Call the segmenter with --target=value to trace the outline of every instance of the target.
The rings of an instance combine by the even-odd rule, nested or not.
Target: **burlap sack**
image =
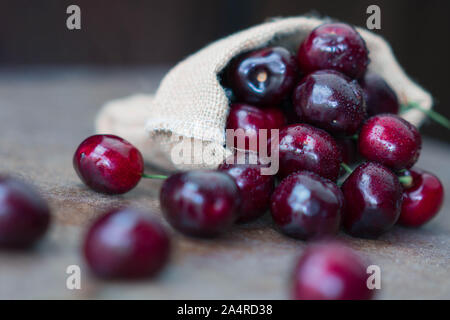
[[[317,18],[305,17],[294,17],[274,20],[237,33],[212,43],[179,63],[164,77],[155,95],[138,95],[107,103],[99,113],[96,123],[96,132],[117,134],[135,144],[143,153],[147,161],[161,168],[170,169],[182,169],[204,167],[216,167],[228,152],[224,149],[225,139],[225,126],[229,105],[226,95],[218,80],[218,75],[232,58],[243,52],[269,45],[281,45],[295,51],[309,32],[326,21]],[[424,109],[431,109],[433,101],[431,95],[411,80],[398,64],[387,42],[379,36],[364,29],[357,29],[366,42],[370,53],[371,62],[369,68],[382,76],[395,91],[404,104],[409,101],[418,102]],[[180,138],[185,146],[198,143],[209,151],[202,154],[200,149],[196,151],[194,164],[174,163],[172,153],[180,144]],[[401,116],[417,126],[421,124],[424,116],[420,111],[411,110]]]

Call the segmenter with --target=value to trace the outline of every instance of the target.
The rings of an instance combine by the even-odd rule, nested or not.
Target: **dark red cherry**
[[[398,223],[405,226],[414,227],[418,227],[423,225],[432,219],[439,211],[442,205],[444,198],[444,189],[442,184],[436,176],[428,172],[418,169],[411,169],[409,172],[413,179],[412,185],[404,189],[403,194],[403,202],[400,216]]]
[[[166,265],[170,251],[170,243],[168,235],[161,224],[148,217],[146,213],[130,208],[123,208],[121,209],[116,209],[98,218],[89,229],[84,241],[84,256],[87,263],[91,270],[98,276],[104,278],[121,278],[125,279],[140,278],[152,276],[159,272]]]
[[[234,133],[234,147],[243,150],[250,150],[255,151],[259,150],[259,145],[260,129],[267,129],[267,138],[270,138],[270,129],[279,129],[285,125],[286,120],[282,111],[276,108],[267,108],[263,109],[253,106],[245,104],[233,104],[227,119],[226,129],[231,129],[235,130],[239,129],[243,129],[242,133],[238,131]]]
[[[212,237],[223,233],[228,230],[239,217],[240,197],[240,193],[238,188],[232,177],[225,173],[216,171],[199,171],[180,172],[175,174],[165,180],[160,191],[160,203],[163,213],[170,224],[177,230],[187,235],[203,237]]]
[[[228,80],[238,99],[243,102],[260,106],[277,105],[290,93],[298,76],[298,70],[296,61],[289,51],[281,47],[269,47],[247,53],[239,57],[231,63],[230,68],[227,73]]]
[[[343,214],[343,225],[347,232],[354,236],[366,238],[375,238],[388,231],[397,221],[399,217],[402,201],[402,187],[396,175],[387,168],[380,164],[372,162],[367,162],[356,168],[351,175],[347,178],[342,187],[345,200],[345,204]]]
[[[34,188],[17,179],[10,177],[0,176],[0,248],[23,248],[30,247],[43,237],[49,226],[51,218],[48,204],[37,192]]]
[[[386,82],[382,77],[375,73],[371,72],[367,72],[363,78],[360,83],[364,93],[364,97],[366,102],[366,109],[369,116],[373,116],[379,114],[388,113],[397,114],[399,111],[399,104],[398,99],[396,94],[393,90]]]
[[[237,152],[231,159],[227,159],[227,161],[219,166],[218,170],[229,174],[235,181],[238,187],[242,201],[239,211],[239,217],[238,222],[247,222],[255,219],[261,216],[269,209],[270,197],[274,189],[275,179],[273,175],[264,175],[261,168],[268,167],[268,165],[262,165],[257,157],[253,157],[247,153],[241,153]]]
[[[82,181],[93,190],[108,194],[121,194],[127,192],[135,187],[140,180],[144,169],[144,165],[143,158],[139,150],[127,141],[119,137],[112,135],[94,135],[84,140],[79,146],[74,155],[73,160],[73,165],[75,170]]]
[[[372,299],[374,295],[374,290],[369,289],[367,285],[367,280],[368,276],[367,271],[368,264],[362,259],[352,250],[338,243],[333,242],[316,244],[308,246],[298,262],[293,274],[293,290],[292,295],[293,299],[302,300],[365,300]]]
[[[421,137],[417,129],[411,124],[398,116],[390,114],[384,114],[375,116],[367,120],[360,131],[359,138],[359,151],[367,160],[378,162],[395,170],[407,169],[412,167],[417,161],[419,157],[421,149]]]
[[[274,222],[280,227],[281,231],[289,236],[305,240],[315,238],[335,235],[339,231],[341,216],[341,212],[344,200],[341,190],[331,181],[311,172],[305,171],[293,173],[283,180],[277,187],[271,198],[271,211]]]
[[[281,178],[285,177],[291,173],[298,171],[305,170],[314,172],[325,178],[335,181],[339,175],[340,168],[340,164],[342,160],[340,152],[336,142],[330,134],[322,130],[306,124],[289,125],[282,129],[279,134],[279,174]]]
[[[363,76],[369,63],[368,52],[365,42],[356,30],[349,25],[341,23],[330,23],[321,25],[312,31],[301,44],[298,53],[298,61],[301,71],[306,73],[310,73],[317,70],[330,69],[336,70],[341,72],[352,78],[358,78]]]
[[[356,81],[352,81],[347,77],[342,74],[332,70],[321,70],[310,74],[303,79],[295,89],[293,96],[293,103],[297,114],[301,120],[336,134],[351,135],[355,134],[364,120],[366,115],[363,93],[359,85]]]

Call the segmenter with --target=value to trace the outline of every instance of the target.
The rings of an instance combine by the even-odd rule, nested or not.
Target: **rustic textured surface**
[[[0,298],[141,298],[145,299],[168,298],[210,298],[215,299],[246,298],[277,299],[286,298],[289,273],[295,258],[305,246],[304,242],[289,239],[275,232],[268,217],[256,223],[236,227],[229,235],[214,241],[193,240],[174,234],[174,249],[171,263],[156,280],[136,283],[105,283],[91,277],[79,255],[79,243],[85,227],[91,219],[110,206],[129,204],[152,210],[154,215],[160,216],[157,198],[160,182],[144,180],[131,192],[123,196],[103,196],[86,189],[80,182],[73,171],[71,161],[72,154],[79,142],[93,132],[93,120],[97,111],[105,101],[138,92],[153,92],[166,69],[117,70],[63,69],[0,70],[0,172],[14,174],[36,185],[50,202],[53,210],[54,224],[48,237],[34,250],[28,253],[0,252]],[[366,256],[382,269],[382,289],[377,298],[450,298],[450,205],[448,197],[439,217],[420,230],[411,230],[398,227],[377,241],[360,240],[341,235],[343,241]],[[419,166],[436,172],[450,191],[449,146],[426,139]],[[66,266],[78,263],[82,268],[82,290],[66,290]]]

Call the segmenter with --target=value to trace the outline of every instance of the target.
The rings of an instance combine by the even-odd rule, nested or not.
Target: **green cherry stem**
[[[152,179],[156,179],[163,180],[167,179],[167,176],[163,175],[152,175],[143,173],[142,176],[143,178]]]
[[[400,176],[399,179],[400,183],[406,188],[408,188],[412,186],[413,179],[412,176]]]
[[[343,162],[340,164],[343,169],[348,173],[350,174],[354,171],[345,163]]]
[[[432,110],[429,110],[425,109],[417,103],[415,102],[408,102],[410,103],[401,105],[401,113],[404,113],[412,109],[416,109],[422,112],[428,116],[430,118],[444,127],[448,129],[450,129],[450,120],[445,117],[442,115]]]

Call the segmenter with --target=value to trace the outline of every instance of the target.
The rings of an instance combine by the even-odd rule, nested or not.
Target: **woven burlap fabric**
[[[135,144],[143,153],[147,161],[166,169],[183,169],[203,167],[215,168],[228,153],[225,149],[225,125],[229,107],[229,102],[219,81],[218,76],[232,58],[243,52],[270,45],[282,45],[294,51],[311,30],[326,21],[310,17],[294,17],[273,20],[237,33],[217,41],[190,56],[173,67],[163,79],[155,95],[138,95],[107,103],[99,113],[96,123],[97,132],[117,134]],[[410,79],[397,62],[388,43],[382,37],[359,27],[358,31],[364,39],[370,52],[371,61],[369,68],[382,76],[396,92],[403,104],[413,100],[426,109],[431,109],[433,101],[431,95]],[[215,151],[205,153],[200,161],[190,165],[173,163],[171,153],[174,147],[179,145],[181,139],[186,146],[196,142]],[[411,110],[401,116],[417,126],[421,124],[424,116],[419,110]]]

